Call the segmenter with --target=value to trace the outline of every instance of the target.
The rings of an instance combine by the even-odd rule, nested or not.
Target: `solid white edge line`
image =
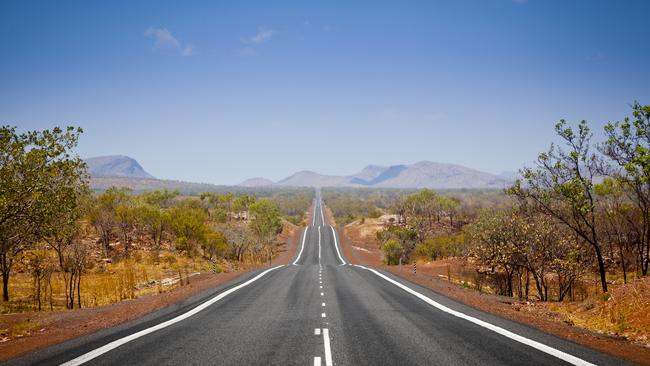
[[[188,311],[171,319],[127,336],[116,340],[96,349],[86,353],[67,362],[62,364],[64,366],[80,365],[104,354],[129,342],[154,332],[172,325],[188,318],[196,314],[230,294],[254,282],[270,272],[284,266],[283,264],[275,267],[268,269],[249,280],[225,291],[208,300]]]
[[[328,328],[323,328],[324,347],[326,363],[326,366],[333,366],[332,357],[330,343],[329,332]]]
[[[342,263],[342,265],[345,265],[346,263],[344,259],[342,257],[338,247],[338,242],[335,230],[331,224],[330,227],[334,237],[335,247],[336,251],[339,258]]]
[[[373,269],[360,265],[354,265],[369,271],[407,292],[417,297],[421,300],[438,309],[449,314],[468,321],[511,339],[536,349],[574,365],[587,366],[595,366],[594,364],[579,358],[536,341],[524,337],[500,327],[487,322],[452,309],[441,304],[410,288],[388,277]]]
[[[306,227],[303,233],[303,235],[301,247],[300,251],[296,259],[296,260],[291,264],[296,265],[299,260],[302,254],[304,247],[306,237],[307,233],[309,227]]]
[[[317,201],[318,200],[314,199],[314,207],[312,221],[312,226],[315,226],[316,215]]]

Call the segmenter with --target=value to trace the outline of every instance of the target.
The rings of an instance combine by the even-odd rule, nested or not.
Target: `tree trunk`
[[[624,280],[624,284],[627,284],[627,275],[625,259],[624,260],[623,245],[619,246],[620,252],[621,261],[621,265],[623,273]]]
[[[77,278],[77,293],[78,307],[80,310],[82,306],[81,305],[80,287],[81,283],[81,272],[79,272],[79,274]]]
[[[9,271],[3,271],[2,275],[3,277],[3,300],[4,302],[8,302],[9,300],[9,291],[8,287],[9,281]]]
[[[601,251],[599,246],[597,245],[593,245],[596,252],[598,263],[600,277],[601,285],[603,292],[608,292],[608,290],[606,280],[606,272],[604,263]]]

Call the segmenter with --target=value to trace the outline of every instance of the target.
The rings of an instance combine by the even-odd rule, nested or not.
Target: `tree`
[[[518,180],[507,192],[523,200],[531,200],[538,211],[552,217],[572,231],[592,248],[597,260],[602,290],[607,293],[606,270],[602,251],[603,245],[597,229],[597,214],[596,199],[594,189],[594,179],[602,170],[602,161],[591,149],[591,139],[592,135],[586,121],[579,122],[576,132],[562,120],[555,127],[557,135],[564,141],[567,151],[552,145],[548,152],[539,154],[536,169],[525,168],[520,171],[524,182]]]
[[[282,232],[283,225],[282,223],[281,214],[276,204],[272,201],[268,199],[261,199],[250,205],[250,212],[253,219],[250,224],[251,231],[260,239],[263,248],[266,249],[269,260],[274,253],[274,246],[277,235]]]
[[[173,201],[180,193],[178,190],[170,191],[165,188],[162,191],[158,190],[146,192],[142,193],[142,198],[146,204],[152,205],[161,208],[168,208],[172,206]]]
[[[102,243],[104,251],[104,255],[108,256],[111,250],[110,243],[113,238],[118,227],[119,221],[117,215],[118,207],[122,206],[130,199],[128,194],[132,191],[127,188],[110,187],[104,192],[98,196],[93,204],[89,214],[90,221],[100,235],[100,239]]]
[[[179,251],[183,251],[192,256],[197,254],[197,249],[205,242],[207,234],[209,230],[208,226],[206,225],[207,217],[204,211],[200,208],[188,206],[181,206],[170,209],[169,214],[171,219],[170,226],[176,237],[176,247]]]
[[[637,255],[641,265],[642,274],[647,276],[650,263],[650,105],[641,105],[636,101],[633,106],[633,119],[625,118],[623,122],[608,123],[605,127],[605,132],[607,136],[606,142],[600,147],[601,151],[617,165],[619,169],[612,174],[619,182],[628,188],[627,192],[638,207],[641,213],[640,236],[637,247]]]
[[[620,182],[611,178],[606,178],[602,183],[595,186],[595,190],[599,197],[601,202],[599,212],[601,225],[600,226],[601,234],[606,240],[610,249],[610,257],[615,258],[618,256],[623,274],[624,283],[627,283],[628,259],[629,253],[634,252],[634,247],[638,248],[643,245],[643,222],[642,215],[638,206],[626,198],[626,187],[622,186]],[[637,252],[636,260],[638,271],[639,265],[643,268],[644,257]]]
[[[474,243],[471,248],[470,255],[489,268],[489,272],[498,275],[500,270],[505,276],[505,288],[501,287],[503,294],[509,296],[513,296],[513,277],[521,262],[519,257],[520,253],[519,249],[524,241],[522,229],[520,225],[516,222],[516,217],[509,212],[497,211],[485,211],[479,217],[468,229],[469,238]]]
[[[232,207],[233,210],[239,212],[241,215],[242,211],[244,213],[243,217],[244,221],[249,219],[249,207],[256,201],[255,197],[247,194],[238,197],[233,200]]]
[[[137,222],[151,239],[153,243],[154,254],[157,256],[161,248],[164,235],[169,229],[171,219],[169,213],[158,206],[146,203],[135,207],[135,214]]]
[[[205,241],[203,242],[202,247],[204,255],[207,259],[211,260],[215,257],[223,257],[228,250],[229,246],[227,241],[224,235],[217,231],[210,229],[206,235]]]
[[[83,131],[79,128],[69,127],[62,129],[57,127],[51,130],[35,131],[17,133],[15,127],[3,126],[0,130],[0,269],[3,279],[3,301],[9,301],[8,284],[13,263],[19,254],[44,235],[43,227],[58,215],[58,208],[52,202],[67,202],[70,196],[66,195],[80,185],[86,185],[85,163],[77,156],[71,156],[71,150],[76,146],[79,136]]]
[[[429,189],[424,189],[416,193],[408,196],[405,200],[406,213],[410,220],[410,225],[417,233],[417,237],[420,242],[424,240],[427,234],[432,228],[434,221],[439,221],[440,209],[438,194]]]
[[[400,256],[404,262],[409,261],[412,253],[415,248],[415,245],[417,241],[417,232],[411,228],[395,226],[389,226],[381,231],[377,232],[377,237],[382,246],[384,253],[394,253],[395,249],[395,243],[397,243],[399,247],[399,253],[398,260]],[[384,258],[387,262],[393,263],[391,258]],[[389,245],[389,249],[385,248],[389,241],[394,241]]]

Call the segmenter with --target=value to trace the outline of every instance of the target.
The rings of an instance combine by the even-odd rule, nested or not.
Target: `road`
[[[292,264],[261,270],[174,306],[121,326],[105,330],[24,356],[8,363],[14,365],[92,364],[97,365],[279,365],[559,365],[573,364],[624,365],[622,361],[533,329],[471,308],[389,274],[348,264],[337,246],[336,234],[323,217],[321,204],[318,198],[312,223],[303,233],[300,250]]]

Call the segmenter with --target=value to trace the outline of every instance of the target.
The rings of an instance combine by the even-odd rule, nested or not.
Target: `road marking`
[[[299,260],[303,251],[306,237],[308,229],[308,227],[306,227],[303,234],[302,243],[300,251],[296,259],[293,263],[293,265],[297,265],[297,263]]]
[[[319,264],[320,266],[321,254],[321,226],[318,226],[318,252]]]
[[[325,307],[326,305],[325,301],[324,303],[323,301],[322,306]]]
[[[322,203],[319,199],[319,204],[320,212],[321,216],[322,226],[325,226],[325,222],[322,208]]]
[[[321,333],[321,329],[319,328],[315,328],[314,333],[314,335],[320,335]]]
[[[196,314],[230,294],[258,280],[268,273],[279,268],[283,267],[283,264],[275,267],[268,269],[249,280],[225,291],[208,300],[186,312],[169,320],[116,340],[62,364],[62,366],[67,366],[80,365],[87,362],[120,346],[154,332],[172,325],[188,318]]]
[[[322,296],[324,296],[324,293],[322,292],[319,294]]]
[[[339,258],[342,263],[342,265],[345,265],[346,263],[344,259],[342,257],[338,247],[338,242],[335,230],[334,230],[333,226],[330,225],[334,238],[335,246],[336,251]]]
[[[327,317],[326,316],[326,313],[322,313],[321,316],[323,318]]]
[[[328,328],[323,328],[324,348],[325,352],[326,366],[331,366],[333,365],[332,361],[332,357],[330,343],[329,332]]]
[[[312,220],[312,226],[315,226],[316,213],[316,209],[318,204],[318,202],[315,198],[314,203],[314,208]]]
[[[323,287],[323,286],[319,286],[321,290]]]
[[[314,366],[321,366],[322,364],[321,357],[316,356],[315,358],[314,356]]]
[[[371,272],[396,286],[413,295],[432,306],[446,313],[468,321],[516,341],[558,358],[574,365],[587,366],[596,366],[584,360],[541,343],[524,337],[500,327],[487,322],[452,309],[437,302],[414,290],[396,281],[373,269],[360,265],[354,265]]]

